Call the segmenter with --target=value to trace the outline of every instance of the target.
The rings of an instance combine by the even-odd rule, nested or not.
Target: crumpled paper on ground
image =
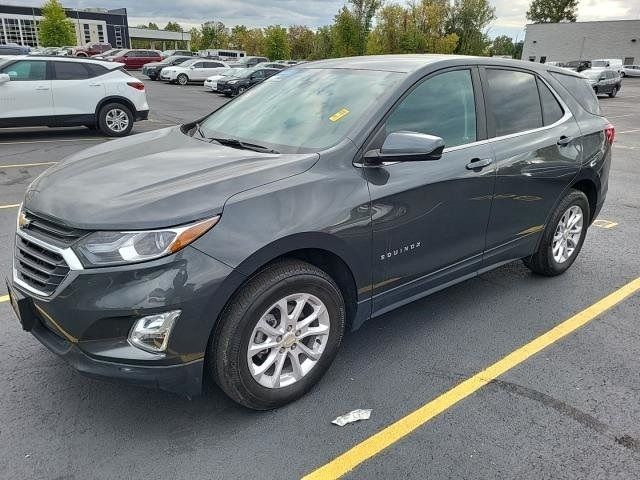
[[[336,425],[341,426],[361,420],[365,420],[369,419],[372,411],[371,409],[356,409],[344,415],[339,416],[331,422]]]

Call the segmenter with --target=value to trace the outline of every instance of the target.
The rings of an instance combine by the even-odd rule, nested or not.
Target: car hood
[[[179,127],[172,127],[116,140],[109,141],[75,154],[49,169],[30,185],[25,196],[24,206],[27,210],[75,228],[87,229],[128,230],[174,226],[220,214],[227,199],[237,193],[304,172],[318,160],[319,154],[268,154],[207,143],[184,134]]]
[[[168,65],[161,62],[150,62],[145,64],[144,67],[154,67],[159,66]]]

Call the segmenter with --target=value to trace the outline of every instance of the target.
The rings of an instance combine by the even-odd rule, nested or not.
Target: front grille
[[[46,242],[62,248],[68,247],[81,237],[88,233],[87,231],[64,226],[29,212],[24,212],[27,222],[22,228],[22,230],[35,237]]]
[[[14,266],[18,278],[33,288],[47,295],[52,294],[70,270],[68,265],[60,254],[39,245],[16,234],[16,240],[14,258]]]

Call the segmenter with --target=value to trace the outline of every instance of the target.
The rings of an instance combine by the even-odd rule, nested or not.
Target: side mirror
[[[607,78],[603,75],[604,76],[600,76],[598,80],[598,81],[602,81],[606,79]]]
[[[390,133],[386,138],[380,150],[371,150],[365,154],[365,162],[370,165],[378,165],[384,162],[427,161],[437,160],[441,158],[445,145],[444,140],[440,137],[415,132],[403,131]]]
[[[9,82],[11,79],[9,75],[4,73],[0,74],[0,84],[3,84]]]

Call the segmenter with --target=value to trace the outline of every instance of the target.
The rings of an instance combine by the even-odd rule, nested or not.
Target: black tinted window
[[[71,62],[53,62],[55,75],[54,80],[77,80],[89,78],[89,71],[85,67],[83,63],[73,61]]]
[[[567,75],[555,72],[551,72],[551,75],[562,84],[562,85],[583,108],[588,112],[596,115],[600,115],[600,108],[598,100],[593,90],[585,78],[578,77],[571,75]]]
[[[488,69],[487,74],[488,84],[489,114],[493,116],[495,124],[495,136],[501,136],[542,127],[542,115],[540,101],[536,84],[536,79],[534,75],[528,73],[508,70]]]
[[[459,145],[476,141],[476,117],[472,78],[470,70],[459,70],[441,74],[426,80],[405,97],[388,119],[386,125],[386,134],[401,131],[409,131],[439,136],[443,138],[447,147]]]
[[[93,77],[102,75],[106,73],[107,73],[108,69],[100,65],[94,64],[84,64],[85,68],[89,71],[90,77]]]
[[[540,80],[538,80],[538,84],[543,114],[544,125],[550,125],[561,119],[564,113],[562,108],[557,100],[548,87]]]
[[[31,81],[46,80],[46,62],[40,61],[22,60],[11,64],[11,65],[4,67],[1,72],[9,75],[12,82],[13,81]]]

